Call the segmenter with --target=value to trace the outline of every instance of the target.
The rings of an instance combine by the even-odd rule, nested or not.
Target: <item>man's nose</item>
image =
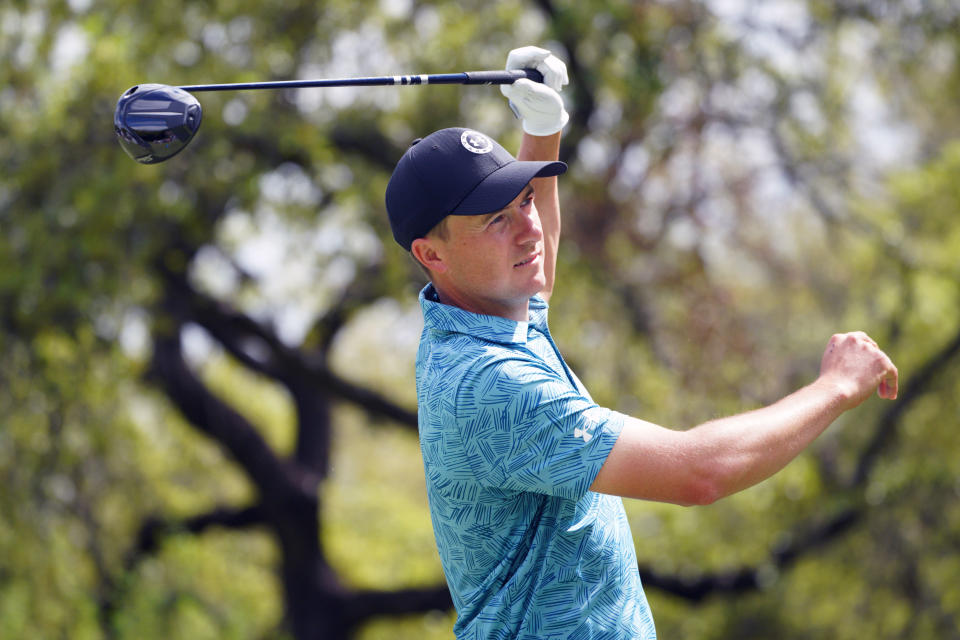
[[[522,243],[533,241],[539,241],[542,237],[542,227],[540,223],[539,215],[535,206],[531,206],[529,213],[519,215],[519,224],[518,241]]]

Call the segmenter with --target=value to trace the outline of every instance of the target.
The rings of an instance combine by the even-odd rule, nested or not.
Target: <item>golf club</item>
[[[510,84],[523,77],[542,83],[542,74],[532,69],[519,70],[479,71],[439,74],[280,81],[244,83],[173,86],[158,84],[144,84],[133,86],[120,96],[115,112],[115,132],[123,149],[135,160],[144,164],[154,164],[166,160],[180,152],[192,139],[198,131],[202,118],[202,107],[192,92],[216,91],[329,87],[444,84]]]

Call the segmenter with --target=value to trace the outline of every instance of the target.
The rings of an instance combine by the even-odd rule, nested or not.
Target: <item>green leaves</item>
[[[565,222],[551,329],[568,360],[600,403],[675,428],[766,403],[814,378],[824,342],[832,332],[864,328],[892,353],[908,390],[902,413],[873,401],[840,420],[807,454],[769,482],[704,510],[635,503],[628,505],[641,564],[681,585],[744,568],[760,578],[745,594],[720,586],[698,605],[648,589],[662,637],[902,637],[946,637],[960,614],[951,558],[958,532],[956,456],[958,293],[960,147],[947,143],[957,131],[956,18],[934,7],[876,13],[872,5],[813,3],[779,28],[774,14],[745,16],[675,3],[513,2],[137,3],[103,2],[7,3],[0,15],[0,261],[0,595],[0,637],[263,637],[281,626],[285,608],[275,568],[284,558],[274,536],[261,530],[169,535],[143,558],[129,559],[148,517],[191,518],[219,506],[242,508],[259,497],[244,468],[189,423],[145,377],[154,339],[186,323],[185,352],[206,388],[248,420],[284,464],[310,430],[290,389],[326,390],[321,383],[270,379],[249,372],[270,345],[237,339],[246,359],[225,357],[223,344],[196,328],[196,315],[172,281],[184,280],[238,317],[271,331],[297,356],[327,358],[334,374],[412,409],[411,369],[418,319],[412,304],[422,276],[389,236],[382,195],[394,162],[412,139],[444,126],[474,125],[515,148],[519,128],[498,92],[487,87],[419,87],[202,95],[205,122],[189,149],[165,164],[141,167],[113,141],[112,110],[120,93],[141,81],[177,84],[498,68],[514,45],[540,44],[561,53],[572,71],[563,154],[572,168],[560,181]],[[347,587],[430,586],[441,581],[423,498],[415,435],[354,410],[344,410],[335,402],[332,468],[320,491],[318,545]],[[450,617],[446,614],[365,626],[362,637],[449,637]],[[777,565],[777,552],[848,510],[853,523],[788,566]]]

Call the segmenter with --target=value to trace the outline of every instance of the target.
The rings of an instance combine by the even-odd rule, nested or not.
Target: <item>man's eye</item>
[[[495,217],[491,220],[490,224],[493,225],[501,223],[506,220],[505,216],[501,214]]]

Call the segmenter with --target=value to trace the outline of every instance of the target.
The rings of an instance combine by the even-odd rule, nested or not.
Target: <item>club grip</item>
[[[520,70],[479,71],[465,72],[466,80],[463,84],[511,84],[517,80],[522,78],[526,78],[539,83],[543,83],[543,77],[541,73],[534,69],[524,69]]]

